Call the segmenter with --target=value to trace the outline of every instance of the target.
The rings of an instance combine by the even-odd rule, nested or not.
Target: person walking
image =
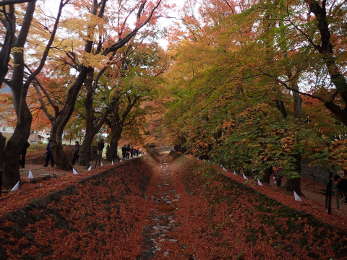
[[[121,149],[122,149],[122,156],[123,160],[126,159],[126,147],[124,144]]]
[[[54,160],[52,150],[52,145],[53,141],[50,139],[47,145],[46,150],[46,155],[44,167],[47,167],[50,161],[52,168],[54,165]]]
[[[129,143],[126,147],[126,159],[130,159],[131,153],[130,155],[131,149],[131,147]]]
[[[23,168],[25,168],[25,161],[27,150],[30,145],[30,144],[27,140],[23,145],[20,151],[20,166]]]
[[[80,146],[78,141],[76,141],[75,144],[74,148],[74,152],[72,161],[72,165],[76,164],[75,163],[79,158],[79,154]]]
[[[102,139],[101,138],[97,145],[97,157],[96,161],[95,166],[96,167],[101,165],[102,155],[104,147],[105,143],[104,145],[104,140]]]

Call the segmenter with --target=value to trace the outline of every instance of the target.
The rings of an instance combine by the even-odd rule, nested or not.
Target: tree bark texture
[[[299,177],[297,178],[293,178],[287,179],[286,183],[286,187],[287,191],[293,192],[294,191],[299,195],[303,195],[301,188],[301,178]]]
[[[80,162],[79,160],[80,165],[87,166],[89,165],[91,160],[92,160],[92,150],[91,148],[92,144],[95,134],[92,132],[88,131],[88,128],[86,128],[86,134],[83,140],[80,150]]]
[[[272,167],[268,167],[270,168],[265,169],[264,174],[262,178],[262,182],[268,184],[270,184],[270,178],[273,173]]]
[[[28,85],[23,83],[24,77],[24,46],[26,42],[36,5],[36,1],[32,1],[27,6],[20,31],[13,45],[16,49],[13,53],[13,61],[15,65],[13,70],[11,79],[9,85],[12,91],[13,101],[17,119],[15,129],[13,134],[6,144],[4,154],[4,172],[2,176],[2,180],[4,188],[11,188],[20,180],[19,165],[20,152],[29,137],[31,128],[32,116],[27,104],[26,100],[28,89]]]
[[[14,7],[11,5],[8,10],[8,13],[5,8],[4,13],[5,11],[8,18],[8,19],[4,20],[4,24],[6,31],[5,37],[3,41],[3,44],[0,51],[0,87],[4,81],[6,74],[7,76],[8,68],[8,64],[10,60],[10,55],[12,46],[14,42],[15,37],[15,33],[16,19],[14,13]]]
[[[118,161],[119,159],[117,151],[118,151],[118,143],[121,137],[122,133],[122,127],[121,127],[117,125],[113,125],[111,128],[111,135],[110,148],[110,152],[111,160],[114,161]]]
[[[341,97],[344,103],[343,108],[332,100],[325,102],[325,106],[335,115],[335,117],[345,125],[347,125],[347,82],[345,77],[340,69],[337,64],[336,58],[333,49],[334,47],[331,41],[331,35],[329,27],[329,23],[326,10],[326,1],[321,2],[314,0],[306,0],[306,2],[309,7],[310,11],[315,15],[316,19],[317,27],[319,31],[320,35],[320,44],[314,46],[318,51],[320,53],[325,64],[332,82],[335,86],[337,92]]]
[[[32,116],[30,111],[26,103],[22,103],[20,110],[20,120],[18,120],[13,134],[7,143],[4,153],[4,173],[2,177],[3,186],[6,188],[10,188],[14,186],[20,179],[19,166],[19,160],[21,148],[25,143],[29,137],[30,133],[30,129],[32,120]]]
[[[91,71],[86,81],[86,86],[87,92],[86,99],[84,105],[86,113],[86,133],[83,142],[81,146],[80,155],[80,164],[86,166],[90,165],[90,162],[92,158],[91,151],[91,147],[93,140],[95,136],[100,130],[105,121],[109,111],[108,109],[102,113],[104,114],[98,118],[96,118],[93,103],[96,86],[93,84],[97,84],[98,80],[93,80],[93,71]]]
[[[65,170],[71,170],[72,166],[70,161],[67,156],[64,152],[62,142],[62,138],[64,129],[74,110],[75,104],[79,93],[85,79],[88,73],[89,69],[84,67],[81,70],[78,76],[73,84],[70,88],[63,108],[58,114],[55,119],[52,123],[51,138],[53,142],[52,150],[56,166],[60,169]]]

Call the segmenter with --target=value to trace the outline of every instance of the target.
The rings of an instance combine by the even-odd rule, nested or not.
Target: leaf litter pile
[[[59,191],[52,193],[45,197],[33,201],[23,208],[4,215],[0,218],[0,259],[126,259],[133,259],[141,251],[143,222],[147,211],[144,197],[145,191],[151,176],[151,169],[141,160],[132,160],[131,163],[126,163],[114,169],[109,169],[104,172],[81,181],[74,185],[70,185]]]
[[[235,179],[229,177],[212,165],[181,157],[175,160],[158,175],[146,160],[135,160],[103,171],[63,187],[28,203],[23,207],[2,215],[0,219],[0,259],[180,259],[190,260],[207,259],[347,259],[347,233],[344,229],[324,223],[311,215],[284,205]]]
[[[180,225],[175,231],[175,237],[183,244],[182,255],[191,255],[193,259],[305,259],[347,259],[347,233],[344,229],[323,223],[311,215],[288,207],[268,197],[245,185],[225,176],[213,166],[205,163],[191,161],[190,163],[184,163],[182,168],[175,173],[177,189],[182,195],[181,204],[177,212],[177,218]]]

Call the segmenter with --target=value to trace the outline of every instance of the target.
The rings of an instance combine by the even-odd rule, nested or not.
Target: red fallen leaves
[[[38,204],[15,215],[0,219],[0,246],[6,253],[9,260],[24,257],[51,259],[69,259],[73,258],[94,259],[134,259],[141,252],[142,238],[142,230],[145,223],[145,218],[148,211],[146,202],[143,196],[145,187],[152,171],[140,159],[128,163],[111,172],[86,181],[82,183],[77,183],[78,177],[72,176],[75,181],[73,189],[62,194],[48,201],[43,205]]]
[[[178,242],[163,241],[162,248],[169,251],[168,259],[187,259],[191,256],[201,259],[295,259],[342,259],[347,251],[346,233],[325,225],[309,216],[295,211],[267,198],[240,184],[215,173],[209,168],[209,176],[201,174],[204,170],[198,164],[179,167],[176,171],[174,182],[176,191],[182,197],[177,203],[177,210],[173,211],[171,207],[161,206],[160,211],[171,211],[179,225],[171,234]],[[40,206],[29,209],[23,214],[15,215],[0,222],[0,250],[4,248],[11,259],[27,256],[48,259],[69,259],[73,258],[94,259],[135,259],[141,251],[143,239],[142,230],[148,224],[147,211],[154,205],[143,198],[144,191],[140,188],[147,185],[150,170],[146,164],[137,161],[130,165],[123,166],[111,174],[82,183],[75,183],[75,189]],[[157,254],[155,259],[164,259],[164,250]],[[147,195],[157,188],[153,183]]]
[[[87,177],[94,175],[99,174],[112,168],[118,166],[104,166],[104,167],[96,169],[89,171],[82,172],[78,175],[68,174],[57,178],[53,178],[46,180],[41,181],[38,183],[30,183],[26,182],[21,185],[19,190],[15,192],[11,192],[7,194],[3,194],[0,198],[1,198],[0,212],[0,217],[7,213],[17,209],[21,208],[33,199],[39,198],[44,196],[50,193],[55,191],[60,190],[70,185],[78,182]]]
[[[214,176],[207,176],[203,174],[207,166],[201,167],[201,162],[189,165],[177,171],[176,188],[178,193],[182,194],[176,217],[180,225],[172,235],[185,246],[184,252],[173,259],[188,259],[181,256],[193,255],[198,259],[330,259],[344,259],[347,255],[347,239],[346,232],[323,224],[310,216],[293,210],[261,195],[246,187],[235,182],[231,182],[215,172]],[[243,182],[242,177],[237,182]]]
[[[295,201],[293,195],[286,194],[281,190],[277,188],[268,186],[260,186],[255,183],[255,181],[249,181],[245,182],[245,181],[241,176],[232,174],[230,171],[226,173],[222,171],[222,173],[229,178],[233,180],[248,186],[257,191],[267,196],[296,210],[303,211],[307,213],[312,215],[321,221],[327,224],[336,226],[336,227],[347,230],[347,216],[344,217],[339,215],[330,215],[325,212],[323,207],[317,203],[313,201],[304,200],[303,202],[299,202]]]

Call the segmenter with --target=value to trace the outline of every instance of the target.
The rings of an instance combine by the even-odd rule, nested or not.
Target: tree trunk
[[[265,169],[264,174],[262,180],[263,183],[270,184],[270,178],[273,172],[272,167],[268,167],[270,168]]]
[[[328,109],[334,114],[335,118],[342,122],[346,127],[347,125],[347,108],[343,109],[338,105],[332,102],[325,102],[324,104],[327,109]]]
[[[0,52],[0,86],[2,85],[6,75],[8,71],[11,51],[11,48],[15,39],[16,24],[15,19],[15,13],[14,6],[10,4],[8,8],[4,8],[3,11],[6,15],[7,19],[3,19],[3,24],[6,29],[6,34],[4,38],[3,39],[2,46]]]
[[[295,169],[294,169],[298,174],[299,175],[298,177],[290,178],[287,179],[286,186],[287,191],[294,191],[299,195],[303,195],[301,188],[301,166],[301,154],[296,154],[292,156],[296,159],[295,165]]]
[[[12,91],[14,108],[15,108],[17,120],[15,129],[13,134],[6,145],[4,155],[4,172],[2,176],[3,184],[5,188],[12,188],[20,179],[19,166],[20,152],[29,137],[31,128],[32,116],[26,102],[27,93],[30,82],[27,81],[24,85],[24,69],[25,65],[24,58],[24,48],[32,21],[36,5],[36,1],[28,2],[25,13],[19,33],[11,47],[13,49],[17,48],[17,51],[13,51],[12,55],[14,64],[11,79],[9,85]],[[15,24],[11,25],[15,27]]]
[[[63,128],[57,123],[54,123],[52,127],[50,138],[52,140],[52,144],[51,148],[52,150],[54,163],[57,168],[68,171],[68,170],[72,170],[71,159],[70,161],[68,157],[64,151],[62,141]]]
[[[84,104],[86,115],[86,131],[85,135],[80,151],[80,159],[79,161],[81,165],[85,166],[89,166],[91,159],[91,148],[92,142],[95,136],[99,129],[95,129],[94,124],[95,121],[93,103],[94,93],[94,89],[92,84],[93,82],[93,71],[90,71],[87,77],[85,84],[87,91],[86,99],[85,100]]]
[[[287,118],[288,114],[283,101],[281,100],[275,100],[277,109],[279,110],[284,118]]]
[[[20,113],[21,116],[18,116],[18,120],[13,134],[11,138],[8,141],[5,148],[4,157],[4,172],[2,176],[2,180],[4,188],[11,188],[20,180],[19,165],[19,160],[21,147],[22,147],[29,137],[32,119],[32,116],[28,107],[25,101],[21,103],[20,110],[16,113]]]
[[[316,18],[317,27],[320,33],[320,44],[315,46],[314,46],[322,56],[322,60],[323,60],[327,68],[330,77],[333,84],[335,85],[337,93],[341,96],[343,104],[342,106],[332,101],[326,102],[324,104],[335,116],[339,120],[345,125],[347,126],[347,81],[342,71],[338,65],[333,51],[334,47],[331,40],[331,34],[329,26],[329,17],[327,14],[326,5],[326,1],[324,1],[320,4],[321,1],[313,0],[304,0],[308,5],[311,13],[312,11]]]
[[[297,118],[301,116],[302,114],[302,100],[299,93],[295,91],[293,91],[294,110],[294,116]],[[297,84],[297,80],[295,80],[295,82],[291,88],[296,90],[299,91],[299,88]]]
[[[118,126],[113,126],[111,129],[111,135],[110,148],[111,160],[114,161],[118,161],[119,159],[117,151],[118,149],[118,143],[121,137],[122,132],[122,128]]]
[[[286,182],[286,190],[291,192],[295,191],[298,195],[303,195],[301,188],[301,178],[299,177],[295,178],[288,178]]]
[[[56,116],[52,123],[51,138],[53,142],[52,149],[53,154],[56,166],[60,169],[65,170],[71,170],[72,166],[70,161],[67,157],[63,150],[62,139],[63,132],[65,127],[73,112],[76,101],[81,88],[88,74],[91,69],[85,67],[81,69],[81,70],[78,76],[73,84],[70,88],[68,92],[66,100],[63,108]]]
[[[89,165],[92,158],[91,157],[91,147],[95,134],[93,131],[88,131],[88,127],[86,130],[86,134],[82,143],[79,156],[80,156],[80,162],[79,160],[80,165],[87,166]]]

